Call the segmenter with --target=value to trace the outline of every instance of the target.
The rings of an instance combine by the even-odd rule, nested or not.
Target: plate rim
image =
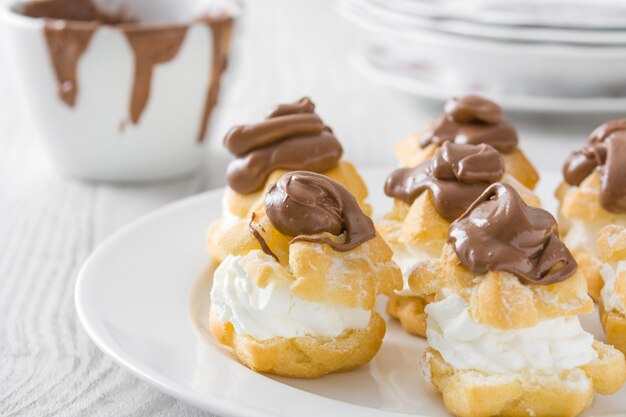
[[[117,350],[105,342],[92,322],[84,302],[83,294],[89,272],[92,266],[105,250],[126,235],[133,233],[134,229],[152,221],[164,213],[196,203],[222,193],[225,188],[221,187],[175,201],[153,210],[125,224],[115,231],[94,248],[79,270],[74,289],[74,298],[75,310],[80,323],[90,339],[102,352],[123,368],[139,379],[149,384],[158,390],[166,394],[207,411],[205,403],[197,400],[194,396],[183,394],[184,390],[176,390],[167,384],[139,368],[123,349]],[[211,399],[211,412],[217,413],[221,417],[238,417],[242,415],[264,417],[272,417],[272,415],[259,410],[231,403],[213,395],[207,394]],[[233,407],[241,407],[239,412],[233,411]],[[169,379],[175,385],[179,385],[177,381]]]

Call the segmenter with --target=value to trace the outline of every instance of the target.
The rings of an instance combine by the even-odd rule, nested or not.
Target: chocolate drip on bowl
[[[572,153],[566,161],[563,167],[563,175],[566,182],[573,186],[578,186],[590,175],[597,170],[601,172],[601,189],[599,199],[600,203],[607,211],[617,213],[626,213],[626,119],[617,119],[608,122],[596,129],[587,140],[583,148]]]
[[[267,215],[274,226],[280,232],[285,235],[294,237],[290,243],[299,242],[309,242],[329,244],[336,251],[344,252],[351,250],[376,236],[372,220],[362,212],[355,198],[346,188],[329,178],[317,173],[302,171],[296,171],[284,175],[279,181],[270,188],[265,198],[265,207]],[[313,236],[328,233],[336,236],[345,235],[345,239],[343,243],[336,242],[325,236]]]
[[[79,90],[79,82],[77,72],[79,61],[88,48],[94,33],[103,26],[111,27],[122,32],[127,39],[134,58],[134,79],[132,89],[130,93],[129,118],[133,124],[138,124],[149,101],[152,85],[152,77],[155,66],[175,60],[184,41],[187,30],[191,24],[148,25],[123,16],[111,16],[101,11],[88,0],[41,0],[20,3],[15,6],[15,11],[25,16],[45,19],[44,32],[52,65],[55,73],[59,98],[70,107],[75,107]],[[229,46],[233,20],[231,16],[202,16],[196,22],[205,22],[212,34],[213,42],[212,63],[208,89],[199,129],[198,140],[202,141],[206,133],[209,117],[216,102],[219,89],[219,80],[226,67],[226,58]]]
[[[529,284],[547,285],[563,281],[570,277],[576,272],[577,264],[566,246],[560,241],[557,223],[553,216],[545,210],[527,206],[512,186],[497,183],[490,186],[468,209],[461,217],[452,224],[448,232],[448,241],[452,246],[462,265],[474,274],[481,275],[491,271],[502,271],[514,274],[524,283]]]
[[[292,170],[305,170],[321,173],[336,167],[344,151],[332,131],[314,112],[315,107],[309,98],[302,98],[298,102],[279,106],[271,112],[263,122],[251,125],[236,126],[229,131],[224,140],[225,147],[238,157],[228,165],[226,176],[228,184],[235,191],[245,194],[255,192],[262,188],[270,174],[277,169]]]
[[[440,146],[447,142],[451,142],[459,144],[487,144],[493,146],[499,153],[507,154],[516,150],[518,145],[518,138],[516,130],[510,122],[502,118],[502,110],[496,103],[478,96],[470,95],[450,100],[445,107],[445,113],[436,120],[431,129],[420,138],[420,146],[423,148],[432,144]]]
[[[201,119],[200,128],[198,134],[198,142],[202,142],[206,136],[210,117],[214,108],[217,103],[220,89],[220,78],[227,68],[228,62],[228,53],[231,41],[234,21],[232,17],[224,16],[223,17],[207,19],[206,22],[212,34],[212,45],[213,51],[211,72],[209,78],[209,85]]]
[[[52,63],[57,81],[57,92],[61,100],[72,108],[76,103],[76,99],[78,91],[78,85],[77,68],[79,60],[86,50],[95,31],[95,29],[88,26],[81,28],[71,28],[65,25],[45,23],[44,31],[48,48],[52,57],[65,57],[61,59],[52,58]]]
[[[481,195],[490,184],[500,180],[503,176],[505,171],[504,161],[500,154],[492,147],[484,144],[478,145],[468,145],[445,142],[441,148],[437,149],[434,157],[413,168],[402,168],[395,171],[386,179],[385,192],[388,196],[396,198],[410,204],[425,191],[430,192],[436,211],[448,221],[452,221],[462,215],[472,202]]]
[[[149,97],[151,88],[154,69],[157,65],[169,62],[176,57],[185,38],[187,30],[187,27],[172,27],[165,31],[161,29],[134,31],[124,31],[133,51],[135,62],[134,78],[130,106],[130,117],[133,124],[137,124],[147,104]]]

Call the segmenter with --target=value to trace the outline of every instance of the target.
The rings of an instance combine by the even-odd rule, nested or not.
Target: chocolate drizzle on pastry
[[[301,171],[294,171],[286,174],[275,184],[270,188],[265,198],[265,207],[267,215],[274,226],[278,231],[285,235],[294,237],[290,243],[299,242],[305,242],[324,243],[330,245],[336,251],[343,252],[351,250],[376,236],[375,228],[371,219],[363,213],[354,196],[343,186],[323,175],[311,172]],[[345,241],[341,243],[336,242],[325,236],[311,236],[327,233],[337,236],[345,233]]]
[[[618,119],[607,122],[595,130],[588,139],[584,147],[572,153],[568,158],[563,168],[564,179],[569,185],[577,186],[595,170],[599,170],[601,174],[601,182],[600,203],[608,212],[626,213],[626,119]]]
[[[388,196],[396,198],[410,204],[426,190],[430,192],[437,212],[448,221],[452,221],[462,215],[472,202],[483,193],[490,184],[498,181],[503,177],[505,170],[504,160],[494,148],[486,144],[476,145],[457,144],[450,142],[446,142],[435,153],[434,157],[413,168],[402,168],[395,171],[388,177],[385,186],[385,192]]]
[[[254,227],[253,223],[255,219],[256,215],[253,211],[251,216],[250,221],[248,225],[251,232],[255,238],[259,243],[263,252],[268,255],[274,258],[278,263],[279,259],[273,252],[270,248],[266,241],[258,230]]]
[[[226,175],[228,185],[237,192],[246,194],[258,191],[265,183],[270,174],[276,169],[295,170],[306,170],[320,173],[334,168],[338,163],[343,153],[343,149],[330,128],[325,125],[318,115],[314,113],[315,107],[309,98],[302,98],[297,103],[281,105],[271,111],[266,120],[257,124],[233,127],[224,138],[225,147],[238,157],[229,164]]]
[[[474,274],[481,275],[491,271],[504,271],[516,275],[523,283],[530,284],[547,285],[563,281],[573,275],[577,268],[577,264],[568,249],[559,239],[558,226],[553,216],[545,210],[527,206],[512,186],[497,183],[490,186],[449,229],[448,238],[462,265]]]
[[[445,113],[434,121],[432,129],[424,134],[419,141],[422,148],[432,144],[439,146],[447,142],[462,144],[487,144],[492,146],[500,153],[507,154],[516,150],[518,145],[518,138],[516,130],[510,122],[502,118],[502,109],[495,103],[479,96],[470,95],[450,100],[445,106]]]

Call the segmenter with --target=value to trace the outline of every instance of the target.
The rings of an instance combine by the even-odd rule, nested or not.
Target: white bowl
[[[339,12],[356,24],[359,30],[364,54],[375,54],[383,50],[386,56],[393,56],[395,66],[403,65],[408,72],[413,67],[421,68],[429,66],[442,76],[441,83],[451,87],[472,85],[476,86],[476,90],[487,89],[503,93],[521,93],[542,96],[583,97],[616,97],[626,95],[626,47],[602,48],[518,42],[500,42],[487,39],[472,38],[417,29],[407,30],[388,24],[360,7],[354,7],[354,1],[345,0],[339,3]]]
[[[470,0],[373,0],[402,13],[440,19],[449,18],[471,22],[498,25],[533,27],[559,28],[598,29],[626,29],[626,4],[621,0]]]
[[[447,18],[430,17],[401,11],[380,0],[351,0],[355,7],[359,7],[373,16],[378,16],[382,21],[386,21],[397,29],[410,30],[426,30],[476,38],[485,38],[489,40],[510,42],[565,43],[583,46],[617,46],[626,47],[626,30],[598,30],[567,28],[559,28],[528,26],[516,26],[489,24],[483,22],[468,20],[462,20],[451,17]]]
[[[44,36],[44,19],[27,17],[14,11],[11,4],[3,4],[0,16],[7,59],[26,115],[47,148],[54,162],[64,173],[84,179],[118,181],[140,181],[181,175],[197,168],[201,160],[203,144],[200,140],[201,122],[207,96],[212,65],[213,35],[207,24],[200,22],[189,24],[185,38],[175,58],[154,68],[148,101],[138,124],[129,123],[129,112],[135,65],[130,45],[122,31],[111,26],[102,26],[96,30],[86,51],[78,62],[78,93],[75,106],[70,108],[57,94],[57,83]]]

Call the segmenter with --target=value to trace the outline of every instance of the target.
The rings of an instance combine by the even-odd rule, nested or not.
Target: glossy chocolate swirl
[[[626,119],[617,119],[608,122],[596,129],[587,140],[585,146],[581,149],[573,152],[567,159],[563,168],[564,179],[568,184],[577,186],[595,170],[601,170],[601,182],[600,203],[608,212],[626,213]]]
[[[530,284],[546,285],[563,281],[573,275],[577,268],[577,264],[566,246],[560,241],[557,223],[553,216],[545,210],[527,206],[515,189],[508,185],[497,183],[490,186],[449,229],[448,238],[462,265],[474,274],[481,275],[491,271],[504,271],[516,275],[523,283]]]
[[[351,250],[376,236],[375,228],[371,219],[363,213],[355,198],[346,188],[334,181],[320,174],[304,171],[295,171],[286,174],[275,184],[270,188],[265,198],[265,207],[268,217],[276,229],[283,234],[294,238],[290,243],[301,241],[329,244],[336,251],[344,252]],[[345,241],[341,243],[334,242],[327,237],[311,236],[326,232],[338,236],[345,233]]]
[[[229,131],[224,140],[225,147],[237,157],[228,167],[226,175],[227,182],[232,189],[240,193],[246,194],[258,191],[265,183],[269,175],[276,169],[295,170],[304,170],[316,172],[324,172],[335,167],[341,158],[343,151],[340,144],[332,132],[314,112],[315,107],[309,98],[302,98],[297,103],[278,105],[263,122],[252,125],[236,126]]]
[[[425,191],[430,192],[437,212],[448,221],[452,221],[462,215],[472,202],[481,195],[490,184],[498,181],[504,176],[505,166],[502,156],[492,147],[486,144],[476,145],[455,144],[451,142],[447,142],[435,152],[434,157],[413,168],[402,168],[395,171],[386,179],[385,192],[388,196],[396,198],[410,204]]]
[[[499,153],[507,154],[516,150],[518,145],[518,136],[516,130],[510,122],[502,118],[502,109],[495,103],[479,96],[470,95],[450,100],[445,106],[443,115],[436,119],[431,130],[425,133],[420,140],[420,146],[423,148],[431,144],[439,146],[447,142],[462,144],[487,144],[493,146]]]

